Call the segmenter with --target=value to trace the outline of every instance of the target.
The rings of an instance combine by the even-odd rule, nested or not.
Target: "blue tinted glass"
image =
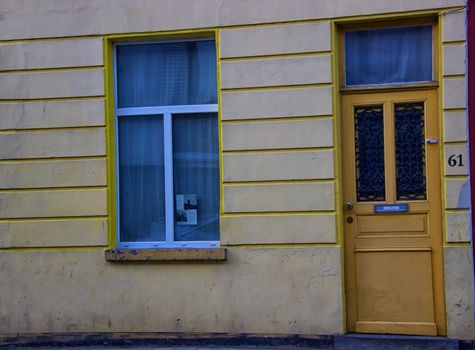
[[[356,169],[357,201],[385,201],[385,180],[384,157],[384,137],[383,106],[379,105],[377,106],[362,106],[354,107],[355,127],[355,151]]]
[[[133,117],[119,117],[119,166],[120,188],[120,241],[128,242],[165,241],[164,166],[163,127],[163,116],[133,116]]]
[[[432,52],[432,26],[418,26],[416,27],[405,27],[370,30],[349,31],[345,33],[345,60],[346,86],[361,85],[433,81]]]
[[[217,113],[211,113],[207,114],[186,114],[174,115],[172,120],[173,130],[173,159],[175,223],[174,233],[176,241],[191,241],[195,240],[202,241],[219,241],[219,158]]]
[[[397,182],[397,200],[426,200],[425,150],[424,135],[424,102],[417,103],[399,103],[394,105],[396,139],[396,160]]]
[[[117,74],[118,108],[129,107],[158,106],[200,104],[217,104],[216,71],[216,57],[214,41],[207,40],[205,41],[196,41],[148,44],[121,45],[117,47]]]

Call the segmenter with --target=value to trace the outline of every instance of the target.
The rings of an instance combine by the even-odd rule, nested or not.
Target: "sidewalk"
[[[9,346],[5,348],[0,347],[0,349],[10,350],[308,350],[329,349],[333,349],[326,347],[299,347],[273,346],[269,347],[263,346],[251,347],[253,346],[243,346],[221,347],[222,346],[210,347],[207,346],[203,347],[200,346],[196,347],[191,346],[181,347],[180,346],[174,347],[154,347],[116,346],[89,346],[67,347],[57,346],[23,347]]]
[[[268,339],[254,342],[247,342],[230,339],[220,341],[216,338],[208,339],[206,343],[202,343],[198,340],[184,339],[155,339],[141,340],[123,339],[119,342],[112,343],[108,340],[89,342],[50,342],[46,339],[37,339],[37,343],[24,343],[20,345],[9,345],[16,342],[0,344],[0,350],[122,350],[126,349],[131,350],[244,350],[332,350],[419,350],[423,349],[432,350],[475,350],[475,341],[462,341],[440,337],[410,336],[366,334],[348,334],[331,336],[312,342],[279,343]]]

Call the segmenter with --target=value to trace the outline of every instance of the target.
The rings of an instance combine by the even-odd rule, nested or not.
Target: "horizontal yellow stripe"
[[[78,126],[58,127],[38,128],[16,129],[6,129],[0,130],[0,134],[14,134],[23,133],[40,132],[44,132],[46,131],[51,132],[74,131],[83,131],[94,130],[100,128],[105,128],[105,125],[95,125],[91,126]]]
[[[87,250],[95,250],[108,248],[108,246],[106,245],[93,245],[91,246],[68,246],[60,247],[62,246],[48,247],[20,247],[4,248],[0,248],[0,252],[23,252],[46,251],[64,251]]]
[[[466,141],[445,141],[444,144],[446,146],[465,146],[469,143]]]
[[[445,212],[448,213],[457,213],[470,212],[470,209],[445,209]]]
[[[316,216],[331,215],[337,213],[334,211],[308,211],[306,212],[267,212],[261,213],[263,212],[241,213],[227,213],[221,214],[221,217],[239,217],[260,216],[267,216],[271,217],[276,216],[280,217],[283,216]]]
[[[462,45],[466,44],[466,41],[445,41],[447,42],[443,42],[444,47],[445,45],[449,46],[454,45]]]
[[[0,218],[0,222],[16,222],[37,221],[54,221],[75,220],[81,220],[102,219],[108,219],[108,215],[98,215],[96,216],[73,216],[51,217],[35,217],[13,218]]]
[[[332,51],[325,50],[327,51],[317,51],[297,53],[272,54],[265,55],[245,56],[222,57],[220,60],[222,62],[236,62],[252,60],[261,60],[281,58],[295,58],[306,57],[331,55]]]
[[[39,98],[35,98],[13,99],[0,99],[0,103],[19,103],[26,102],[24,103],[31,102],[39,102],[60,101],[72,101],[83,100],[100,99],[104,99],[104,95],[97,95],[93,96],[87,96],[65,97],[57,97]]]
[[[446,80],[459,79],[467,77],[463,74],[454,74],[452,75],[443,75],[443,78]]]
[[[445,178],[446,180],[461,179],[463,180],[468,179],[468,175],[445,175]]]
[[[322,247],[330,247],[334,248],[336,247],[341,248],[339,243],[330,244],[332,243],[300,243],[296,244],[286,243],[281,244],[245,244],[225,245],[221,245],[221,247],[226,248],[252,248],[256,249],[263,248],[301,248]]]
[[[308,179],[306,180],[271,180],[255,181],[227,182],[223,182],[224,187],[244,186],[248,186],[252,185],[254,186],[269,185],[278,185],[297,184],[301,184],[324,183],[329,183],[333,184],[335,179]]]
[[[312,153],[310,152],[329,151],[334,150],[334,148],[332,147],[314,147],[310,148],[299,148],[285,149],[287,148],[279,149],[274,149],[252,150],[239,150],[227,151],[223,151],[223,155],[228,155],[251,154],[257,154],[288,153],[305,152]]]
[[[321,119],[333,119],[333,115],[324,115],[320,116],[316,116],[282,117],[262,118],[244,119],[240,119],[224,120],[220,121],[224,124],[232,124],[249,123],[270,122],[268,123],[275,122],[284,122],[301,121],[305,121]]]
[[[232,92],[241,92],[264,91],[286,90],[291,89],[300,89],[320,87],[332,87],[334,83],[317,83],[315,84],[310,84],[290,85],[268,86],[253,87],[231,88],[221,88],[221,93]]]
[[[107,185],[98,185],[96,186],[75,186],[53,187],[43,187],[21,188],[7,188],[9,189],[0,188],[0,194],[3,193],[7,193],[16,192],[20,193],[27,192],[35,192],[48,191],[53,192],[70,191],[98,189],[107,189]]]
[[[0,70],[0,74],[3,73],[26,73],[24,74],[30,73],[53,72],[59,71],[60,72],[74,71],[83,70],[90,70],[105,67],[102,65],[94,65],[92,66],[84,66],[62,67],[54,67],[34,68],[18,69],[6,70]]]
[[[3,163],[17,163],[36,162],[55,161],[76,160],[95,160],[97,159],[102,160],[100,159],[105,160],[107,157],[103,155],[99,156],[85,156],[63,157],[56,157],[40,158],[42,157],[37,158],[33,158],[11,159],[0,159],[0,164]]]
[[[466,112],[466,108],[444,108],[443,111],[446,112]]]
[[[48,41],[74,40],[86,39],[97,38],[102,38],[103,35],[99,35],[95,34],[97,35],[88,35],[66,36],[49,37],[31,38],[24,38],[10,39],[6,39],[0,40],[0,43],[4,44],[29,42]]]
[[[273,211],[249,212],[239,212],[235,213],[231,212],[221,212],[221,216],[225,217],[229,217],[260,216],[278,216],[301,215],[319,215],[330,214],[334,214],[337,212],[334,210],[322,210],[318,211],[312,210],[306,211],[287,211],[277,212]]]
[[[289,184],[312,183],[325,183],[334,182],[335,178],[331,177],[327,177],[325,178],[314,179],[290,180],[266,180],[234,181],[223,181],[223,185],[226,187],[240,186],[269,185],[282,185]]]
[[[449,242],[444,242],[443,248],[461,247],[467,248],[471,248],[471,246],[470,242],[453,242],[455,243]]]
[[[136,32],[116,33],[112,33],[104,34],[104,36],[107,40],[116,41],[137,41],[158,39],[178,38],[182,38],[186,37],[191,38],[198,37],[196,38],[205,37],[214,38],[217,28],[215,27],[203,27],[201,28],[191,28],[171,30],[166,30],[147,32]]]
[[[423,10],[409,11],[395,12],[379,13],[368,15],[364,15],[362,16],[357,14],[353,16],[337,17],[332,18],[340,24],[348,23],[349,22],[353,24],[356,21],[367,21],[375,19],[380,20],[388,19],[389,20],[408,19],[412,17],[421,17],[425,15],[434,15],[446,12],[454,11],[466,8],[462,6],[450,6],[448,7],[432,8],[428,8]]]

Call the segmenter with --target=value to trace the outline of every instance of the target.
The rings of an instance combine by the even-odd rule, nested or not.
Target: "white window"
[[[216,73],[216,53],[215,42],[210,39],[130,43],[115,44],[116,94],[117,205],[118,248],[128,248],[212,247],[219,246],[219,160]]]

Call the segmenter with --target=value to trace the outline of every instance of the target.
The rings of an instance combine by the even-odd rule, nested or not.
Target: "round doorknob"
[[[352,210],[354,207],[352,203],[351,202],[347,202],[346,204],[345,202],[345,209],[348,210]]]

